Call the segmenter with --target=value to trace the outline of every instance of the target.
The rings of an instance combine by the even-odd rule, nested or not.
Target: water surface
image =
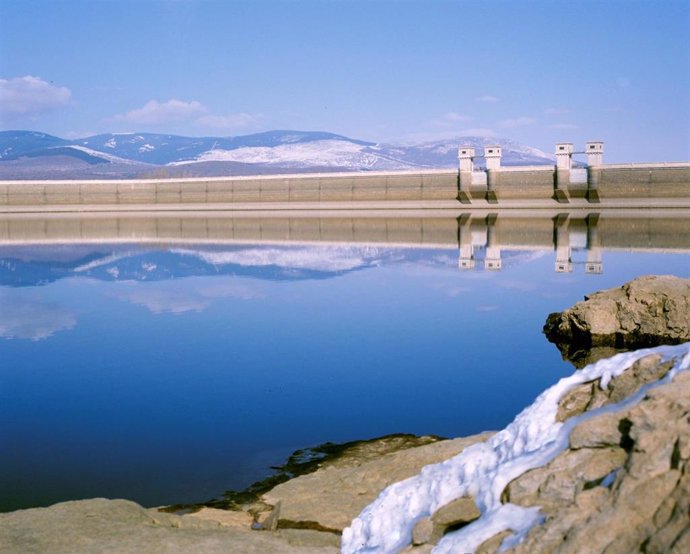
[[[458,217],[433,223],[451,231],[433,234],[433,240],[411,244],[410,234],[388,223],[386,238],[364,241],[334,239],[267,241],[264,236],[246,239],[137,242],[9,240],[0,249],[0,510],[47,505],[61,500],[99,496],[129,498],[147,505],[204,501],[263,477],[294,450],[328,441],[341,442],[400,432],[457,436],[503,427],[542,390],[573,370],[540,332],[548,313],[566,308],[592,291],[619,285],[641,274],[668,273],[690,277],[690,260],[683,242],[688,220],[680,218],[673,229],[638,218],[631,223],[571,217],[566,228],[556,217],[497,226],[500,217],[469,221]],[[500,260],[500,270],[489,270],[487,260]]]

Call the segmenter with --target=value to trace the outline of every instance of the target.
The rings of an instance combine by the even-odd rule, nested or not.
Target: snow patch
[[[473,552],[487,539],[504,530],[510,530],[514,533],[503,542],[502,549],[517,544],[531,528],[542,520],[538,507],[527,508],[500,502],[500,496],[506,485],[530,469],[543,466],[567,448],[570,431],[579,423],[603,412],[614,411],[639,401],[654,384],[643,388],[636,394],[619,404],[605,407],[571,418],[563,423],[556,421],[559,400],[572,388],[583,383],[599,379],[604,390],[612,378],[618,376],[635,361],[652,353],[659,353],[664,360],[674,360],[674,367],[660,383],[672,379],[674,375],[690,366],[690,342],[676,346],[665,346],[624,353],[592,364],[557,383],[545,391],[510,424],[487,441],[467,448],[457,456],[441,463],[427,466],[416,476],[390,486],[342,532],[342,554],[384,553],[396,552],[409,544],[415,522],[465,494],[474,497],[482,514],[479,519],[457,531],[447,534],[432,551],[436,554],[466,553]]]
[[[78,145],[68,145],[64,146],[52,147],[53,148],[70,148],[81,151],[95,157],[99,158],[104,159],[112,163],[118,163],[133,164],[137,163],[137,162],[95,150],[93,149]]]
[[[76,273],[80,273],[89,271],[93,269],[107,265],[120,260],[128,258],[135,254],[134,252],[124,252],[117,254],[112,254],[96,260],[91,261],[76,267],[73,271]]]
[[[114,138],[110,138],[109,140],[104,143],[104,147],[113,148],[113,149],[116,148],[117,144],[117,142]]]
[[[309,247],[305,248],[278,249],[274,248],[253,248],[235,251],[217,251],[171,250],[175,254],[194,256],[212,265],[224,265],[233,264],[252,267],[267,266],[274,266],[284,268],[332,272],[336,271],[346,271],[375,264],[379,259],[379,251],[374,248]]]
[[[348,141],[328,139],[302,143],[291,143],[283,144],[273,147],[243,147],[231,150],[213,149],[206,151],[193,160],[174,162],[170,165],[178,165],[198,162],[221,161],[255,164],[278,165],[284,167],[332,167],[352,169],[402,169],[415,167],[410,163],[385,157],[365,146]]]

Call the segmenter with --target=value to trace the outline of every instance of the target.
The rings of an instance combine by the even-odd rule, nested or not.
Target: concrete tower
[[[459,169],[459,173],[458,177],[459,183],[459,188],[458,199],[464,203],[470,203],[471,192],[472,176],[474,169],[474,163],[475,149],[472,147],[466,146],[462,146],[458,149]]]
[[[460,172],[470,172],[474,171],[474,165],[475,149],[472,147],[462,146],[458,149],[459,167]]]
[[[573,143],[557,143],[555,152],[556,158],[556,164],[557,170],[564,170],[568,171],[572,168],[572,163]]]
[[[570,175],[572,164],[572,159],[573,147],[572,143],[557,143],[555,148],[556,162],[556,196],[559,201],[567,201],[566,191],[569,183],[570,183]]]
[[[593,167],[601,166],[603,162],[604,143],[600,141],[591,141],[586,143],[585,151],[587,156],[587,162],[588,166]]]
[[[502,150],[501,146],[495,145],[484,147],[484,155],[486,163],[486,170],[493,170],[500,169],[501,165]]]

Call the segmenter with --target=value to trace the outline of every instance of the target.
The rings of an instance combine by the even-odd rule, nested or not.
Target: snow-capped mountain
[[[294,131],[285,130],[234,137],[188,137],[148,133],[104,134],[70,141],[42,133],[23,131],[0,131],[0,178],[44,178],[55,172],[62,177],[151,177],[198,176],[314,171],[404,170],[457,167],[457,148],[463,144],[480,149],[489,144],[497,144],[503,147],[505,165],[551,164],[554,160],[552,155],[507,139],[489,139],[481,137],[462,137],[413,145],[378,144],[331,133]]]

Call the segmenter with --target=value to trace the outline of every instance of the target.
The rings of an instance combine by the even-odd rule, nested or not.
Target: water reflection
[[[582,266],[585,273],[598,274],[604,270],[604,255],[607,251],[660,252],[690,252],[690,214],[677,210],[638,212],[523,213],[514,211],[483,213],[474,212],[432,217],[256,217],[169,217],[147,218],[131,216],[101,218],[65,216],[44,219],[40,217],[9,217],[0,221],[0,283],[16,286],[43,283],[76,274],[102,279],[164,280],[185,276],[211,274],[229,268],[232,274],[277,279],[324,278],[405,258],[401,249],[415,247],[458,247],[458,268],[465,270],[501,270],[506,253],[521,251],[553,252],[555,272],[571,273],[575,266]]]
[[[76,498],[103,496],[131,498],[148,505],[203,501],[261,478],[296,449],[329,441],[342,442],[401,432],[458,436],[502,427],[542,390],[573,370],[540,332],[546,317],[598,289],[616,286],[642,273],[690,274],[688,219],[675,212],[657,214],[472,212],[426,217],[225,217],[5,217],[0,225],[0,511]],[[603,273],[588,271],[588,264],[602,262]],[[558,262],[574,271],[555,274]]]
[[[37,341],[45,339],[57,332],[72,329],[76,323],[76,317],[74,313],[56,302],[43,299],[40,294],[36,295],[29,292],[17,292],[0,287],[0,338],[11,339],[26,339]]]

